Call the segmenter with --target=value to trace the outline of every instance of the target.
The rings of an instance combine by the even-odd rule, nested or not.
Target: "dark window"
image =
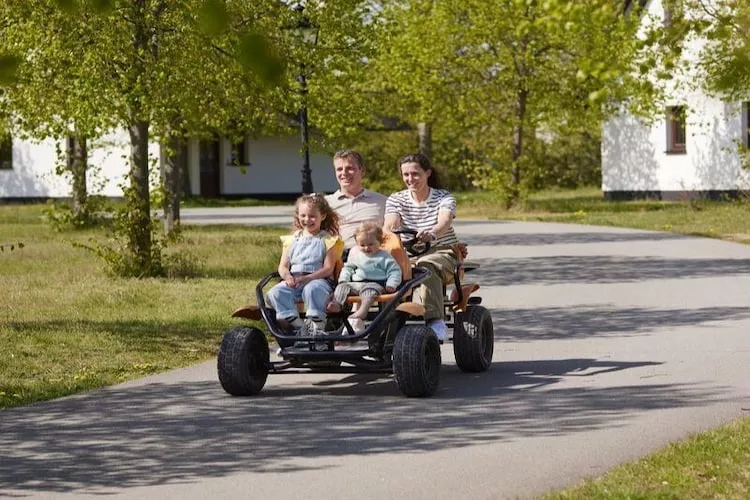
[[[741,122],[742,126],[742,136],[744,145],[746,148],[750,148],[750,102],[744,102],[742,106],[742,118]]]
[[[66,140],[66,153],[67,165],[69,169],[72,169],[74,161],[75,152],[76,144],[76,140],[73,136],[68,136]]]
[[[686,106],[672,106],[667,109],[667,153],[686,153]]]
[[[13,155],[12,148],[13,144],[12,137],[9,133],[4,135],[0,136],[0,169],[8,170],[13,168]]]
[[[247,151],[247,140],[243,138],[243,140],[232,144],[231,157],[231,165],[239,166],[243,166],[248,164]]]

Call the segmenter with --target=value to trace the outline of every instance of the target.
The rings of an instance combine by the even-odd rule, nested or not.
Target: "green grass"
[[[670,445],[656,453],[635,462],[618,467],[601,477],[589,480],[578,486],[544,496],[544,500],[635,499],[750,499],[750,418],[744,418],[720,428],[697,435],[682,442]]]
[[[41,221],[41,206],[0,206],[0,243],[22,242],[25,247],[0,253],[0,346],[0,409],[63,396],[194,363],[214,356],[223,331],[237,322],[229,317],[234,308],[254,301],[254,287],[258,279],[277,266],[280,249],[278,237],[285,229],[233,227],[186,227],[183,239],[172,250],[185,252],[197,275],[190,279],[112,279],[104,273],[101,262],[89,252],[71,245],[73,241],[88,243],[90,238],[102,239],[103,235],[96,231],[54,233]]]
[[[479,217],[493,219],[585,224],[661,231],[718,238],[750,244],[750,204],[745,200],[725,202],[703,200],[679,202],[644,200],[624,202],[604,201],[600,188],[586,188],[570,191],[547,191],[531,195],[521,207],[506,210],[498,196],[493,193],[457,193],[459,217]]]

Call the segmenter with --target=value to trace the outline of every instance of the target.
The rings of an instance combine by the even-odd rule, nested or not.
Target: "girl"
[[[456,215],[456,200],[450,192],[441,188],[437,172],[425,155],[419,153],[406,155],[398,161],[399,172],[407,189],[394,193],[386,200],[385,229],[393,230],[405,227],[418,231],[417,238],[422,241],[431,243],[431,252],[416,259],[416,266],[425,268],[431,271],[430,277],[424,281],[415,294],[415,300],[420,301],[426,310],[424,318],[442,343],[447,338],[447,326],[444,319],[443,283],[451,280],[459,258],[453,248],[459,243],[451,223]]]
[[[325,331],[325,310],[328,297],[332,289],[330,281],[333,274],[335,265],[342,253],[343,243],[338,236],[338,217],[322,195],[313,194],[300,196],[295,203],[293,228],[295,233],[281,237],[283,243],[282,256],[278,267],[278,271],[283,281],[269,290],[267,298],[281,324],[285,323],[295,330],[299,330],[305,325],[298,316],[296,302],[301,298],[306,308],[306,317],[311,320],[315,330]]]

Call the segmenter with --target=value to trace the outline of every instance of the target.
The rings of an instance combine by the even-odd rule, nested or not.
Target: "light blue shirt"
[[[350,255],[339,276],[339,282],[362,282],[367,281],[378,282],[387,287],[391,287],[395,288],[399,286],[402,280],[402,272],[400,266],[388,252],[381,250],[370,256],[361,251],[353,250]]]

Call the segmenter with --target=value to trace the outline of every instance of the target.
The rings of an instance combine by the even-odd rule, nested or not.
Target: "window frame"
[[[667,148],[666,152],[669,154],[687,154],[687,125],[686,121],[687,111],[687,107],[683,105],[667,106],[666,116],[667,132]],[[682,142],[678,142],[679,136],[682,136]]]
[[[249,165],[248,154],[248,150],[249,146],[247,137],[245,137],[240,141],[231,143],[229,166],[241,167]]]
[[[0,170],[13,170],[14,167],[13,162],[13,136],[9,132],[4,134],[0,135]]]
[[[746,149],[750,149],[750,101],[742,101],[741,122],[741,134],[742,144]]]

